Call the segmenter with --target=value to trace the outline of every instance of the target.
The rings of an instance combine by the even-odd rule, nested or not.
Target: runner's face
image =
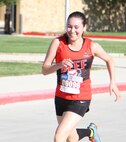
[[[69,40],[74,41],[81,37],[82,37],[83,31],[84,31],[84,27],[82,21],[82,19],[81,18],[73,17],[69,19],[67,23],[67,26],[66,31],[69,38]]]

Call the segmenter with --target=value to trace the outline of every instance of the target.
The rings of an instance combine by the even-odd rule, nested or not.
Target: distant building
[[[69,11],[68,12],[70,13],[77,10],[83,12],[83,4],[82,0],[68,0],[70,1],[64,0],[20,0],[20,3],[12,7],[12,25],[15,30],[16,33],[38,32],[48,33],[59,33],[64,31],[65,30],[65,26],[66,8],[66,2],[68,2]],[[4,19],[5,8],[1,7],[0,10],[0,21],[3,21]]]

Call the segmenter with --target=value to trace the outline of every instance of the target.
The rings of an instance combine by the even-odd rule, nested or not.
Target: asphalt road
[[[48,99],[46,100],[32,101],[26,102],[22,102],[14,103],[3,105],[0,106],[0,141],[3,142],[53,142],[53,138],[55,130],[57,126],[56,117],[55,118],[54,100],[52,99]],[[102,141],[103,142],[119,142],[125,141],[126,127],[126,96],[125,94],[126,92],[122,92],[122,96],[121,100],[117,103],[114,102],[114,97],[110,97],[108,93],[99,94],[93,95],[93,99],[90,108],[90,112],[86,114],[82,121],[81,122],[78,126],[80,128],[87,127],[91,121],[98,125],[98,131],[101,137]],[[88,138],[84,138],[83,142],[88,142]]]

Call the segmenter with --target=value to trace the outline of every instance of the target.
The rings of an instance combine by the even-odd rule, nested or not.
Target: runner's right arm
[[[73,63],[70,59],[65,59],[61,62],[56,64],[53,64],[53,62],[55,58],[56,54],[59,44],[59,39],[57,38],[55,38],[52,42],[47,53],[46,57],[42,66],[42,74],[45,75],[50,74],[65,66],[65,67],[68,66],[72,66],[72,62]]]

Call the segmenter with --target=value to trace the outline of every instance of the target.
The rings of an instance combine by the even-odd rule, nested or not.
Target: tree
[[[87,0],[83,0],[83,3],[87,5],[87,9],[86,7],[82,8],[84,9],[85,16],[86,14],[88,17],[88,31],[115,31],[113,32],[122,31],[126,31],[126,0],[93,0],[91,1]]]
[[[12,32],[10,27],[11,13],[11,6],[12,4],[16,4],[19,0],[0,0],[0,6],[6,5],[6,9],[5,18],[5,23],[4,28],[5,32],[4,30],[5,34],[11,34],[11,32]]]
[[[0,5],[10,5],[17,2],[19,0],[0,0]]]

